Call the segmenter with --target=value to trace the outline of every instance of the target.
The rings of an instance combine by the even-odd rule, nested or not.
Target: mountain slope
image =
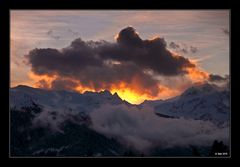
[[[84,94],[80,94],[76,92],[71,92],[62,90],[62,91],[45,90],[41,89],[33,88],[26,86],[21,85],[14,88],[11,88],[10,93],[10,107],[20,108],[24,106],[31,106],[33,103],[38,104],[50,110],[51,108],[52,110],[61,109],[68,110],[72,112],[82,112],[80,111],[88,112],[95,108],[97,108],[102,104],[108,103],[111,104],[115,105],[116,104],[127,103],[126,101],[122,101],[122,99],[116,94],[112,95],[109,91],[103,91],[98,93],[92,92],[85,92]]]
[[[47,127],[34,126],[32,120],[34,119],[34,115],[28,111],[25,110],[24,112],[11,109],[11,155],[14,156],[119,156],[124,154],[128,150],[125,148],[115,140],[108,138],[103,135],[92,130],[85,124],[81,124],[67,120],[63,122],[60,126],[61,131],[53,131]]]
[[[200,120],[210,121],[220,126],[225,126],[229,124],[230,114],[230,94],[229,89],[223,89],[218,87],[214,85],[206,84],[195,86],[188,89],[179,96],[174,98],[162,101],[148,102],[141,104],[143,106],[148,106],[152,107],[155,112],[156,113],[161,116],[161,114],[169,117],[176,118],[182,117],[185,118],[190,118]]]
[[[130,104],[120,99],[117,94],[112,95],[109,91],[103,91],[98,93],[88,92],[81,94],[73,92],[63,91],[54,91],[38,89],[25,86],[20,86],[10,89],[10,101],[11,123],[11,155],[14,156],[121,156],[129,150],[115,140],[107,137],[91,129],[90,126],[92,122],[88,114],[89,113],[103,104],[112,104],[110,105],[125,104],[130,105]]]
[[[228,89],[221,89],[212,85],[206,84],[192,87],[179,96],[166,100],[146,101],[140,105],[132,105],[120,99],[117,94],[112,95],[109,91],[98,92],[86,92],[82,94],[66,91],[44,90],[24,86],[20,86],[10,89],[11,135],[11,155],[16,156],[130,156],[143,155],[143,153],[147,155],[164,156],[170,155],[177,151],[179,156],[192,154],[191,142],[184,144],[184,141],[194,141],[199,140],[204,142],[195,142],[195,146],[202,148],[206,147],[203,152],[207,152],[213,141],[220,138],[228,145],[228,132],[230,109],[229,101],[230,97]],[[150,151],[142,152],[138,148],[139,145],[149,145]],[[165,147],[170,141],[173,143],[172,147]],[[144,112],[150,108],[155,112]],[[174,131],[179,128],[178,133]],[[205,140],[210,142],[204,144]],[[210,123],[204,121],[212,121]]]

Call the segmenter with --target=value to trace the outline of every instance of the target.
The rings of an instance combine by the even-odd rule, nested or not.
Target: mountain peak
[[[111,92],[107,90],[103,90],[105,91],[101,91],[98,93],[108,96],[112,96]]]
[[[12,88],[33,88],[26,85],[19,85],[15,87]]]
[[[117,93],[116,91],[113,95],[113,97],[117,98],[122,100]]]
[[[36,88],[31,87],[26,85],[19,85],[15,87],[10,88],[13,90],[18,91],[28,91],[26,92],[31,91],[32,91],[36,89]]]
[[[86,95],[90,95],[95,94],[95,92],[91,91],[86,91],[82,94]]]
[[[208,94],[218,90],[218,87],[216,85],[208,84],[210,83],[205,83],[203,84],[198,84],[191,87],[184,91],[181,96],[189,96],[203,94]]]
[[[116,92],[112,95],[114,96],[118,96],[117,92]]]

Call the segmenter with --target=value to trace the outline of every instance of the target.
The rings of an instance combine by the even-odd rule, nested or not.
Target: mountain
[[[146,122],[155,121],[153,126],[158,125],[158,121],[163,121],[163,125],[169,121],[174,128],[182,122],[179,118],[208,121],[217,125],[218,129],[214,129],[217,133],[220,131],[227,135],[225,132],[229,125],[230,107],[230,94],[229,89],[224,89],[208,84],[194,86],[188,89],[180,95],[171,99],[163,100],[148,101],[136,106],[122,100],[116,93],[112,94],[108,91],[80,93],[62,90],[45,90],[21,85],[10,89],[11,148],[11,156],[142,156],[143,153],[127,143],[117,140],[122,137],[126,137],[131,142],[137,142],[144,143],[138,135],[145,137],[144,132],[139,128],[146,129],[140,122],[145,120]],[[177,146],[169,148],[164,148],[161,144],[146,154],[148,155],[159,156],[178,155],[186,155],[191,156],[192,152],[192,146]],[[116,125],[114,130],[121,134],[107,135],[93,128],[93,120],[92,113],[98,113],[102,117],[108,117],[106,121],[100,124],[106,130],[112,131],[112,128],[108,129],[108,125]],[[155,117],[146,120],[146,113],[142,112],[137,115],[133,115],[138,112],[135,109],[145,109],[143,107],[152,108],[155,113],[151,114]],[[116,106],[121,106],[130,113],[125,113],[116,108],[116,115],[112,115],[107,109],[107,105]],[[128,130],[128,128],[134,131],[132,136],[124,136],[120,131],[122,127]],[[211,144],[205,147],[197,145],[199,151],[200,149],[202,155],[207,155]],[[210,134],[208,129],[203,137],[209,135],[211,141],[214,135],[211,128],[206,128],[211,130]],[[154,138],[154,143],[158,143],[163,136]],[[205,128],[199,131],[204,134]],[[135,108],[132,113],[131,108]],[[157,134],[166,134],[161,132]],[[100,121],[96,118],[95,121]]]
[[[13,109],[11,111],[11,156],[61,156],[114,156],[120,156],[128,151],[125,147],[120,144],[115,140],[107,137],[89,128],[87,124],[80,124],[79,122],[75,122],[71,120],[65,120],[60,126],[61,131],[53,131],[48,127],[39,126],[35,126],[33,121],[35,117],[29,111],[25,110],[24,112]]]
[[[198,85],[191,87],[184,92],[179,96],[170,99],[151,102],[147,101],[141,104],[141,106],[145,106],[152,107],[156,114],[160,116],[172,118],[181,118],[179,117],[188,118],[199,120],[211,121],[219,126],[228,126],[230,118],[230,94],[229,89],[217,87],[216,85],[205,83],[207,84]]]
[[[115,105],[122,104],[131,105],[120,98],[116,93],[113,96],[109,91],[93,92],[86,92],[83,94],[62,90],[49,90],[34,88],[22,85],[15,87],[10,89],[10,108],[19,111],[30,111],[34,116],[33,122],[42,126],[48,126],[54,130],[59,130],[58,125],[67,120],[71,119],[72,121],[85,123],[90,124],[89,113],[97,109],[102,105],[108,104]]]
[[[86,92],[82,94],[76,92],[72,92],[63,90],[58,91],[56,90],[48,90],[33,88],[26,86],[21,85],[10,89],[10,107],[12,108],[14,107],[19,109],[20,108],[26,106],[30,106],[34,103],[40,105],[46,109],[51,110],[68,110],[72,112],[89,112],[94,109],[99,107],[102,104],[106,104],[106,103],[114,105],[124,103],[126,104],[127,102],[122,100],[116,93],[113,95],[108,91],[106,90],[98,93],[96,92]]]
[[[130,151],[127,148],[123,146],[115,140],[107,137],[95,131],[90,128],[91,120],[88,114],[89,113],[98,108],[103,104],[109,104],[113,105],[122,104],[131,105],[128,103],[120,99],[116,93],[112,95],[109,91],[104,91],[96,93],[92,92],[86,92],[83,94],[67,91],[58,91],[33,88],[21,85],[10,89],[10,101],[11,123],[11,155],[14,156],[120,156]]]

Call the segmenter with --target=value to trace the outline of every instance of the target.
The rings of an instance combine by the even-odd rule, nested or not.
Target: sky
[[[106,10],[10,10],[10,45],[11,59],[10,63],[11,81],[11,87],[19,85],[24,85],[49,89],[61,89],[74,90],[82,93],[85,91],[99,91],[107,89],[112,93],[117,92],[120,97],[132,103],[139,103],[145,100],[164,99],[176,96],[195,83],[210,79],[224,79],[225,75],[229,75],[229,10],[223,10]]]

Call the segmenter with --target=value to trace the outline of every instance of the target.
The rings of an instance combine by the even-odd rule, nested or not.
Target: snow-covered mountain
[[[63,91],[59,91],[38,89],[20,85],[10,89],[11,134],[11,155],[16,156],[116,156],[121,155],[128,151],[128,150],[116,141],[105,136],[93,130],[89,127],[91,120],[88,114],[93,110],[99,107],[103,104],[117,105],[118,104],[125,104],[130,105],[130,104],[120,99],[117,94],[112,94],[108,91],[103,91],[98,93],[88,92],[81,94],[75,92]]]
[[[207,84],[197,85],[192,87],[188,89],[179,96],[167,100],[153,101],[146,101],[140,105],[145,106],[152,107],[156,114],[160,116],[174,118],[179,118],[179,117],[195,119],[200,120],[207,120],[212,122],[220,126],[225,126],[229,124],[230,114],[230,94],[229,89],[225,88],[221,88],[211,84],[205,83]]]
[[[11,155],[20,156],[118,156],[139,155],[143,154],[132,147],[120,140],[121,136],[125,136],[128,142],[144,143],[148,146],[150,139],[155,143],[162,143],[160,139],[168,141],[173,137],[166,135],[164,128],[157,128],[167,126],[166,131],[174,131],[178,125],[183,133],[193,137],[197,135],[203,135],[206,139],[210,141],[206,153],[214,139],[218,139],[220,135],[227,139],[228,133],[227,134],[230,110],[229,102],[230,98],[228,89],[222,89],[213,85],[205,84],[206,85],[195,86],[187,90],[179,96],[166,100],[146,101],[140,105],[136,106],[122,100],[116,93],[112,95],[109,91],[95,92],[87,92],[80,94],[75,92],[39,89],[21,85],[10,89],[11,135]],[[187,155],[191,155],[192,148],[183,145],[183,148],[170,148],[170,152],[172,150],[180,152],[174,155],[182,155],[182,151],[186,149]],[[156,155],[165,155],[169,155],[169,150],[161,147],[157,148]],[[152,108],[156,114],[149,112],[141,112],[142,109],[148,109]],[[153,121],[151,129],[153,133],[144,127]],[[114,133],[114,135],[107,135],[103,130]],[[186,128],[185,121],[194,128]],[[204,121],[212,121],[214,125]],[[178,119],[180,117],[192,120]],[[204,120],[199,122],[192,119]],[[174,140],[179,137],[176,133]],[[182,142],[179,139],[180,147]],[[145,137],[148,142],[145,143]],[[172,124],[172,128],[168,126]],[[148,155],[155,155],[151,153]]]
[[[29,87],[27,86],[20,85],[10,89],[10,107],[13,108],[20,109],[26,106],[32,106],[33,104],[37,104],[43,107],[48,110],[63,110],[71,112],[89,112],[93,109],[98,108],[102,104],[110,104],[114,105],[123,103],[127,104],[127,102],[122,100],[116,93],[112,95],[109,91],[105,90],[98,93],[92,92],[86,92],[83,94],[63,90],[59,91],[55,90],[47,90]]]
[[[90,112],[95,110],[101,106],[106,104],[113,105],[123,104],[130,105],[130,104],[120,98],[116,93],[112,95],[109,91],[93,92],[86,92],[83,94],[62,90],[48,90],[40,89],[21,85],[10,89],[10,108],[19,111],[26,112],[30,112],[30,114],[33,114],[34,119],[32,120],[33,124],[39,126],[43,127],[47,127],[55,131],[62,131],[59,129],[59,125],[68,120],[71,120],[79,124],[84,123],[90,124],[91,122],[89,115]]]
[[[145,106],[150,107],[154,110],[157,115],[168,118],[181,118],[179,117],[201,120],[207,120],[219,125],[224,126],[229,124],[230,114],[230,93],[229,89],[223,88],[218,87],[218,86],[206,83],[207,84],[197,85],[191,87],[185,91],[179,96],[170,99],[164,100],[146,101],[139,105],[140,108]],[[32,106],[37,105],[44,110],[51,111],[57,111],[58,113],[77,114],[82,113],[87,114],[93,110],[98,108],[104,104],[116,105],[125,104],[131,107],[131,104],[127,102],[122,100],[116,93],[112,95],[109,91],[106,90],[101,92],[85,92],[84,94],[80,94],[76,92],[65,91],[47,90],[33,88],[26,86],[21,85],[10,89],[10,107],[13,108],[20,109],[23,107],[28,107]]]

